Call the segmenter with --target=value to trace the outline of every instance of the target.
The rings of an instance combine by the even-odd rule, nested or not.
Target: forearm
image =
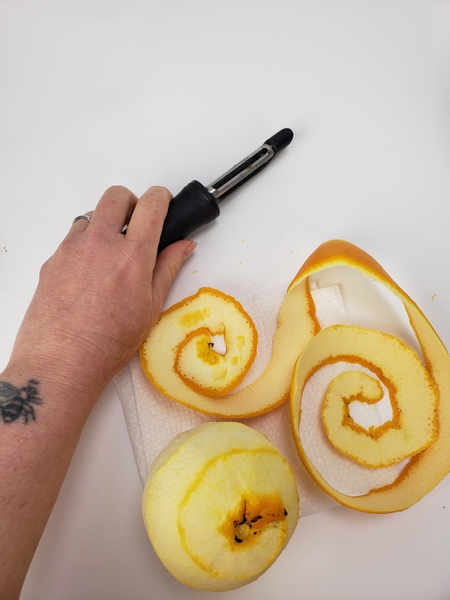
[[[56,500],[84,425],[99,396],[121,364],[114,361],[113,356],[120,356],[122,361],[126,361],[130,353],[121,354],[120,349],[110,350],[110,343],[98,335],[89,340],[77,314],[83,304],[83,297],[53,298],[53,304],[44,301],[42,290],[45,279],[45,272],[17,336],[10,361],[0,377],[0,599],[5,600],[17,600],[27,571]]]
[[[0,488],[0,597],[4,600],[18,598],[28,568],[53,507],[86,419],[95,401],[95,397],[81,396],[68,385],[57,381],[53,375],[48,375],[46,370],[35,365],[32,371],[27,368],[10,366],[0,376],[0,385],[2,408],[0,423],[0,470],[2,484]]]

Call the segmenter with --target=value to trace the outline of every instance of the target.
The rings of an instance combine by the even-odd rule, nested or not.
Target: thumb
[[[198,244],[190,240],[183,240],[172,244],[166,248],[158,255],[153,273],[152,286],[154,314],[159,315],[165,298],[170,288],[184,261],[190,256]]]

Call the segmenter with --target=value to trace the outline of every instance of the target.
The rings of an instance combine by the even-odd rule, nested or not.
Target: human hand
[[[91,216],[93,221],[77,220],[55,253],[42,267],[38,287],[18,334],[10,364],[20,365],[22,370],[40,377],[43,368],[46,376],[54,380],[59,378],[85,394],[96,396],[136,351],[150,328],[159,316],[163,301],[173,280],[185,259],[196,247],[192,241],[184,240],[169,246],[157,256],[158,243],[171,196],[164,187],[152,187],[139,199],[124,187],[112,187],[105,192]],[[129,224],[125,235],[121,233],[125,224]]]

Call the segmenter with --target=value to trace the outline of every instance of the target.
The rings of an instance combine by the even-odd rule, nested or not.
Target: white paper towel
[[[139,356],[135,355],[125,368],[115,378],[115,383],[123,409],[140,477],[144,485],[153,461],[166,445],[178,434],[205,422],[216,421],[220,419],[199,413],[168,399],[153,387],[141,369]],[[291,433],[289,417],[289,402],[264,415],[243,420],[242,422],[263,432],[282,453],[290,464],[295,474],[299,491],[302,517],[319,512],[336,505],[335,501],[322,491],[309,476],[299,459]],[[259,338],[257,357],[241,386],[247,385],[263,371],[270,358],[273,338],[276,329],[278,313],[286,293],[286,285],[281,285],[239,300],[252,318],[258,331]],[[311,290],[316,306],[316,315],[322,326],[345,322],[345,310],[338,286]]]

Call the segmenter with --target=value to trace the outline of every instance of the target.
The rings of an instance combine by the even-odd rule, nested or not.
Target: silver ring
[[[81,219],[88,220],[86,221],[91,222],[91,217],[87,215],[80,215],[76,217],[75,218],[72,223],[73,224],[77,221]]]

